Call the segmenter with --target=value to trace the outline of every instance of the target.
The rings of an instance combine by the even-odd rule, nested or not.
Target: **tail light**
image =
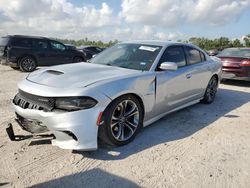
[[[250,67],[250,60],[246,60],[242,62],[241,65],[241,66],[246,67]]]

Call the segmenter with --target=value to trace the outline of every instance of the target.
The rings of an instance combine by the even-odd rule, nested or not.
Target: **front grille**
[[[18,106],[19,106],[24,109],[31,109],[42,110],[48,112],[46,111],[51,111],[54,109],[55,103],[55,99],[51,97],[44,97],[31,94],[25,92],[21,90],[19,90],[19,92],[15,97],[13,100],[13,103]]]

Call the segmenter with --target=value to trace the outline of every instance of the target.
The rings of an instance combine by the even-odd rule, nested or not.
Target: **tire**
[[[78,62],[84,62],[84,59],[81,57],[74,57],[73,62],[73,63]]]
[[[22,58],[19,63],[20,70],[24,72],[31,72],[35,70],[37,66],[36,60],[32,57],[28,56],[26,56]]]
[[[103,117],[103,124],[99,128],[99,138],[106,143],[110,145],[116,146],[120,146],[125,145],[132,141],[138,133],[142,127],[143,123],[143,110],[141,105],[137,98],[132,95],[125,95],[118,98],[111,103],[104,112]]]
[[[205,104],[210,104],[214,101],[216,93],[217,93],[218,85],[218,81],[216,77],[214,75],[210,80],[206,89],[206,91],[204,95],[204,98],[200,101]]]

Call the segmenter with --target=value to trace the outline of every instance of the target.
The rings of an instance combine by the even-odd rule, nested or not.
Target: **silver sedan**
[[[158,120],[167,114],[199,102],[209,104],[214,101],[221,75],[221,62],[211,58],[202,50],[194,45],[188,44],[159,41],[131,41],[118,44],[104,51],[92,59],[90,63],[80,63],[57,66],[41,69],[30,74],[17,85],[19,90],[13,101],[16,117],[20,125],[26,130],[32,133],[39,133],[49,131],[56,137],[52,140],[52,144],[65,149],[84,150],[92,150],[97,149],[97,141],[100,139],[111,145],[123,145],[132,141],[143,126],[146,126]]]

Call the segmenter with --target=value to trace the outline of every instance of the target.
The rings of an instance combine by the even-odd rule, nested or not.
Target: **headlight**
[[[71,98],[57,98],[55,104],[55,108],[58,109],[70,111],[73,111],[87,109],[94,107],[97,103],[98,102],[94,99],[90,97],[73,97]]]

